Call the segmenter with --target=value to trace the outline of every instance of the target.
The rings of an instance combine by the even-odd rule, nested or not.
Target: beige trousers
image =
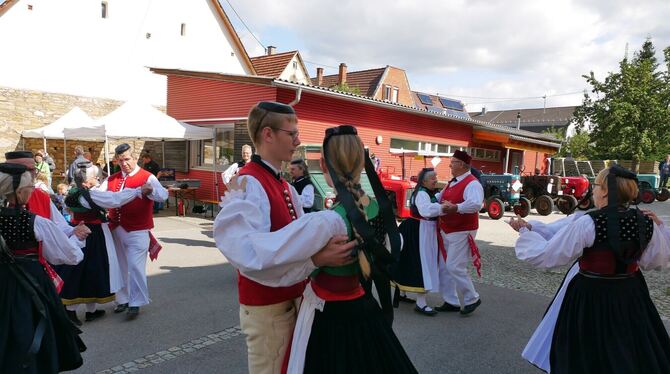
[[[242,332],[246,335],[246,340],[248,351],[248,365],[250,374],[280,374],[282,365],[286,351],[291,340],[295,325],[300,298],[266,306],[256,306],[240,305],[240,324]]]

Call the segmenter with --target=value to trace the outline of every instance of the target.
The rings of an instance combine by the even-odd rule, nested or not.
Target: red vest
[[[38,188],[35,188],[26,204],[26,209],[29,211],[46,219],[51,219],[51,200],[48,193]]]
[[[439,223],[441,230],[445,232],[446,234],[454,232],[469,231],[478,229],[478,212],[464,214],[458,213],[451,213],[440,216]],[[474,176],[470,174],[461,181],[452,186],[447,186],[442,192],[440,202],[448,201],[452,203],[457,204],[464,202],[464,191],[468,184],[473,182],[477,182],[477,180]]]
[[[293,210],[289,184],[285,180],[276,178],[272,173],[256,162],[249,162],[240,170],[239,175],[248,175],[257,179],[263,187],[268,197],[270,204],[270,210],[271,232],[277,231],[287,225],[296,218],[296,214]],[[255,306],[270,305],[297,298],[301,296],[304,290],[307,280],[298,283],[287,287],[269,287],[256,282],[238,272],[238,280],[239,302],[243,305]]]
[[[135,198],[129,203],[119,208],[109,209],[110,230],[119,226],[123,227],[127,232],[152,229],[154,227],[153,220],[153,201],[145,197],[143,198]],[[134,175],[125,178],[124,188],[137,188],[146,183],[152,174],[145,170],[140,168]],[[108,191],[117,192],[121,190],[121,186],[124,180],[123,176],[121,172],[117,172],[108,178]]]

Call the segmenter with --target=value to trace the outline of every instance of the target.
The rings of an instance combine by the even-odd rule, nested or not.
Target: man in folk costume
[[[293,179],[292,185],[298,193],[305,213],[313,212],[314,198],[314,186],[311,180],[306,162],[302,159],[295,159],[290,162],[289,171]]]
[[[346,232],[343,221],[336,212],[326,211],[304,215],[298,193],[279,174],[283,162],[290,162],[299,143],[298,120],[292,107],[277,102],[260,102],[250,110],[247,124],[249,133],[257,152],[240,171],[240,175],[231,181],[214,224],[214,238],[217,246],[232,265],[238,269],[238,285],[240,308],[240,326],[246,336],[249,372],[253,374],[280,373],[287,349],[289,349],[297,314],[297,308],[309,274],[319,266],[339,266],[354,261],[350,253],[356,241],[349,242],[346,235],[334,236],[340,232]]]
[[[64,201],[73,214],[73,223],[79,224],[83,222],[93,233],[86,238],[86,245],[82,250],[84,254],[84,260],[76,265],[63,265],[56,268],[65,283],[60,295],[63,303],[66,307],[70,320],[80,326],[81,322],[77,317],[77,310],[80,304],[86,304],[86,322],[92,321],[104,315],[105,311],[97,308],[96,304],[103,304],[111,302],[115,299],[114,293],[123,287],[123,278],[120,270],[113,238],[106,217],[106,208],[118,208],[141,196],[149,193],[149,188],[126,188],[118,192],[100,191],[94,188],[98,186],[97,175],[97,168],[89,161],[79,164],[74,174],[75,187],[71,188]]]
[[[113,312],[120,313],[127,310],[127,315],[130,320],[138,316],[140,307],[150,303],[146,275],[146,260],[151,241],[155,241],[149,230],[154,227],[153,218],[153,201],[163,202],[168,198],[168,192],[153,174],[139,167],[129,144],[123,143],[115,148],[115,156],[122,171],[113,174],[100,186],[100,190],[117,192],[127,188],[135,188],[142,187],[146,196],[138,197],[122,207],[109,210],[110,228],[113,234],[121,272],[125,278],[123,287],[116,294],[117,306]]]
[[[463,315],[471,314],[481,303],[479,296],[466,269],[471,258],[479,274],[480,268],[479,253],[474,240],[478,229],[479,211],[482,205],[484,194],[482,186],[470,171],[471,158],[465,151],[456,150],[450,162],[450,167],[453,178],[443,190],[440,197],[444,214],[439,219],[440,234],[445,248],[440,250],[439,269],[440,290],[445,304],[434,309],[445,312],[458,311]]]
[[[81,224],[74,227],[67,222],[57,207],[53,203],[48,193],[40,189],[36,188],[32,192],[26,205],[26,209],[32,213],[36,214],[55,223],[64,234],[70,238],[73,234],[80,240],[85,240],[90,231],[85,225]],[[33,178],[38,172],[35,166],[35,162],[33,158],[33,153],[29,151],[14,151],[5,153],[6,162],[12,164],[18,164],[26,166],[27,170],[33,174]]]

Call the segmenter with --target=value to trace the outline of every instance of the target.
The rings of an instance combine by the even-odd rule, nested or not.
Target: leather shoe
[[[129,307],[127,313],[127,318],[128,320],[132,320],[136,318],[139,314],[139,307]]]
[[[75,311],[66,310],[68,317],[74,324],[78,326],[82,326],[82,322],[79,320]]]
[[[123,303],[125,304],[119,304],[115,307],[114,312],[115,313],[121,313],[127,310],[128,308],[128,303]]]
[[[105,314],[105,310],[96,310],[93,312],[86,312],[85,317],[85,321],[89,322],[99,318],[101,317]]]
[[[432,309],[428,309],[431,308],[427,305],[420,307],[417,304],[414,309],[416,312],[429,316],[433,316],[437,314],[437,311],[436,311]]]
[[[401,293],[398,297],[398,300],[404,302],[410,303],[414,303],[416,301],[412,299],[410,299],[407,295],[403,295]]]
[[[434,309],[440,312],[457,312],[461,310],[460,306],[456,306],[445,302],[440,306],[434,308]]]
[[[481,298],[474,303],[464,306],[464,307],[460,312],[461,315],[467,315],[473,312],[481,303]]]

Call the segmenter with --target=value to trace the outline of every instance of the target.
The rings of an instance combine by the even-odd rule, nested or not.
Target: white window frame
[[[412,139],[392,138],[391,141],[392,143],[394,139],[396,140],[410,142],[416,142],[418,146],[414,149],[396,148],[389,147],[390,152],[417,151],[419,155],[424,156],[440,156],[451,157],[456,150],[460,150],[465,151],[469,153],[469,149],[467,146],[455,145],[451,144],[437,143],[430,141],[416,140]],[[447,148],[447,152],[438,152],[440,147],[441,146]]]
[[[216,165],[217,158],[216,154],[214,154],[214,165],[201,165],[201,162],[204,144],[204,140],[197,140],[195,141],[190,141],[189,148],[190,149],[189,160],[190,169],[212,171],[215,165],[217,171],[223,172],[230,164],[222,165]],[[233,141],[234,139],[234,123],[221,124],[207,125],[206,127],[212,129],[216,129],[218,134],[218,130],[228,130],[233,132]],[[213,139],[206,139],[210,141]]]
[[[396,103],[398,102],[399,92],[399,88],[397,87],[393,87],[392,90],[391,97],[390,101],[394,103]]]
[[[499,162],[503,159],[501,159],[502,152],[499,150],[477,147],[471,147],[471,153],[472,159],[482,161],[495,162]]]

